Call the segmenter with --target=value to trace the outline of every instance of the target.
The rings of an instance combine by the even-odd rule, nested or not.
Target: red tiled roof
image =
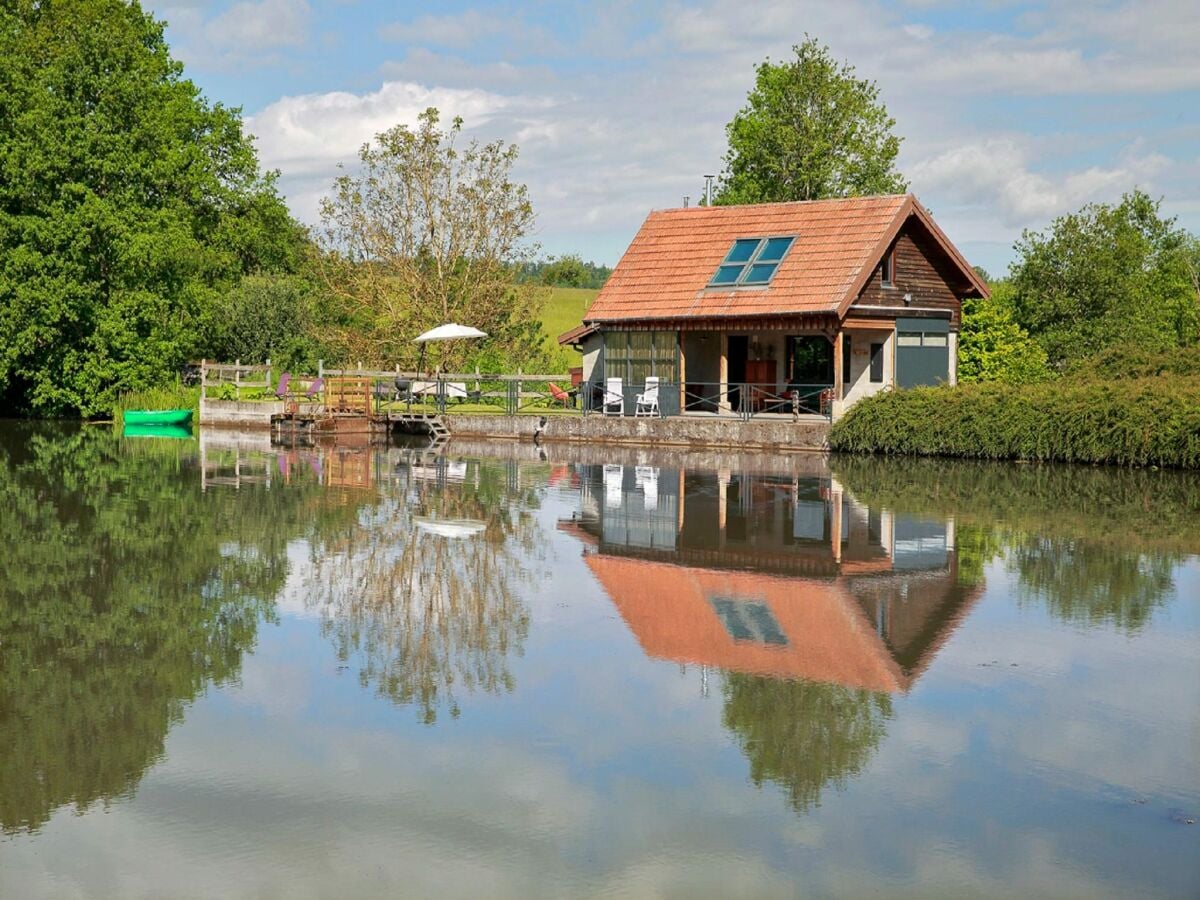
[[[842,314],[852,301],[909,215],[916,215],[954,263],[977,289],[987,291],[964,260],[912,195],[887,196],[721,207],[697,207],[652,211],[585,316],[585,322],[660,318],[742,316],[808,313]],[[707,286],[736,238],[795,235],[796,240],[767,287],[713,290]]]
[[[595,331],[595,326],[588,324],[582,324],[559,335],[556,341],[561,345],[568,345],[577,343]]]

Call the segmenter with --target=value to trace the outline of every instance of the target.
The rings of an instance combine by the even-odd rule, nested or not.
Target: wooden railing
[[[272,388],[272,367],[270,359],[263,365],[251,364],[242,364],[239,359],[232,364],[213,363],[202,359],[200,366],[201,399],[232,400],[243,400],[243,391],[256,391],[269,394]],[[209,389],[215,389],[219,396],[212,396]]]

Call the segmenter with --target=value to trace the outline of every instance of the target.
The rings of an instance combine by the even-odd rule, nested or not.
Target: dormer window
[[[882,286],[887,287],[894,287],[894,249],[889,249],[883,258],[881,265]]]
[[[722,263],[710,281],[710,287],[764,286],[770,282],[778,267],[794,241],[794,235],[759,238],[740,238],[736,240]]]

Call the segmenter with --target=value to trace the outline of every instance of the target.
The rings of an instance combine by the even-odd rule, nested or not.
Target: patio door
[[[727,363],[728,381],[730,387],[728,397],[730,408],[738,411],[741,407],[740,389],[732,386],[744,383],[746,379],[746,366],[749,350],[749,337],[745,335],[728,335]]]

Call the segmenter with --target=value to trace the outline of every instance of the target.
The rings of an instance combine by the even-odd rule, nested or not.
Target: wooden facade
[[[891,284],[885,285],[882,279],[882,265],[877,265],[868,282],[859,293],[851,308],[866,306],[886,307],[902,311],[907,306],[944,311],[949,314],[952,329],[957,330],[961,322],[961,300],[971,289],[935,242],[924,233],[914,228],[909,222],[888,249],[893,261],[893,276]],[[906,294],[912,298],[907,305],[904,298]]]

